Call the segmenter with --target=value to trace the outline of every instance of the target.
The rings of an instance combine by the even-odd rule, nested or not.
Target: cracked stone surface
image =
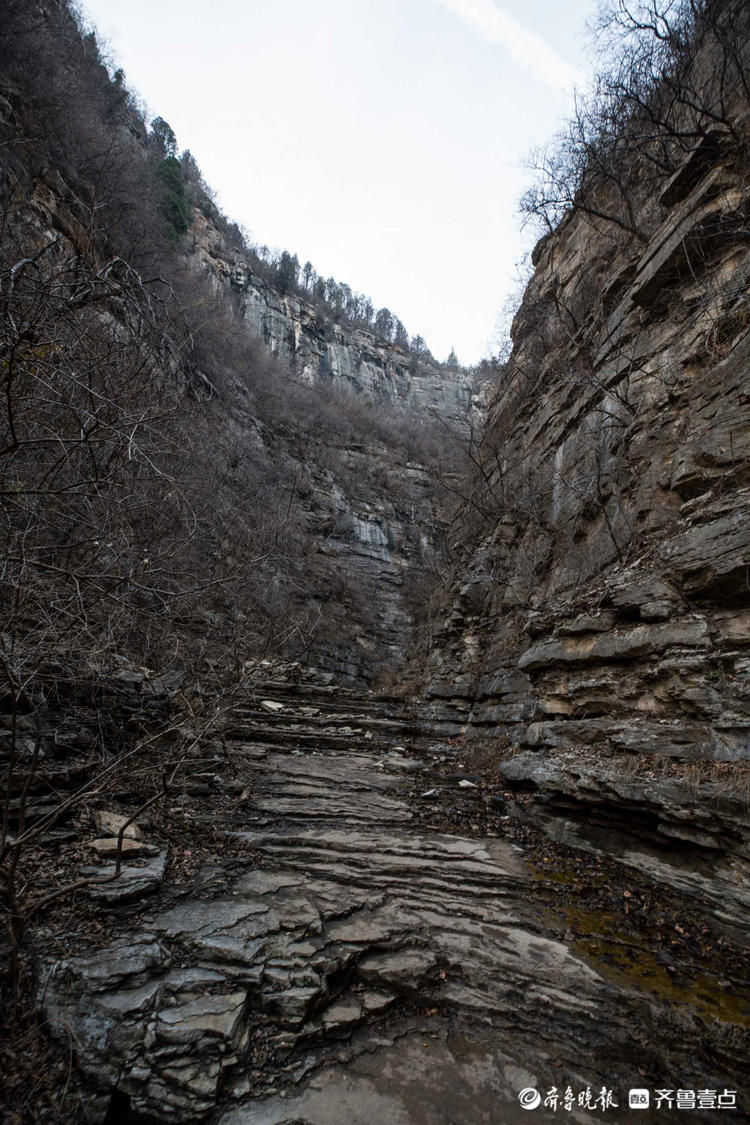
[[[661,1053],[690,1049],[695,1027],[669,1020],[651,999],[608,982],[544,924],[529,904],[530,874],[518,849],[504,840],[421,833],[411,818],[408,796],[421,760],[382,736],[358,740],[347,734],[364,717],[341,708],[318,719],[303,694],[296,709],[285,699],[286,743],[277,724],[277,741],[262,758],[249,753],[246,780],[252,796],[242,805],[241,820],[226,827],[250,841],[263,860],[250,870],[237,860],[215,861],[197,877],[193,891],[157,905],[136,932],[124,930],[107,948],[48,965],[39,984],[47,1017],[57,1029],[70,1028],[79,1046],[81,1066],[97,1095],[117,1090],[134,1112],[153,1122],[211,1121],[221,1125],[281,1125],[285,1122],[443,1125],[525,1120],[517,1096],[523,1086],[569,1084],[626,1088],[653,1042]],[[602,1116],[577,1109],[570,1120],[599,1120]],[[321,733],[323,722],[340,735],[329,740]]]
[[[138,898],[157,889],[163,881],[167,859],[167,851],[162,851],[136,866],[123,866],[119,878],[111,882],[91,886],[88,891],[92,897],[108,903],[119,903]],[[114,875],[115,863],[102,866],[83,867],[81,874],[85,876],[98,876],[104,878]]]

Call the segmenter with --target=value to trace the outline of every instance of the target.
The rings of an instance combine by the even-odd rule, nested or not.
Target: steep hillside
[[[405,574],[418,573],[436,557],[441,517],[431,473],[423,466],[442,452],[430,409],[456,423],[471,407],[470,377],[341,321],[325,304],[277,289],[257,272],[258,259],[214,205],[192,158],[177,161],[175,137],[160,118],[149,132],[120,76],[112,78],[102,63],[94,35],[82,35],[65,2],[42,8],[13,3],[3,46],[3,263],[7,273],[4,346],[9,355],[29,331],[40,300],[78,272],[80,289],[55,307],[64,321],[72,308],[89,318],[89,331],[106,339],[117,321],[126,322],[133,349],[148,349],[152,391],[161,386],[180,436],[170,437],[187,460],[180,471],[194,478],[186,493],[203,512],[201,527],[234,567],[247,568],[255,554],[261,558],[238,604],[235,591],[230,615],[242,612],[255,621],[248,659],[272,649],[305,659],[331,672],[371,681],[381,668],[399,665],[410,619],[401,595]],[[29,370],[30,382],[12,383],[23,405],[41,389]],[[219,633],[226,624],[226,608],[202,606],[197,613],[218,613]],[[214,514],[206,513],[206,489],[216,497]],[[237,548],[238,526],[251,535]],[[145,317],[150,318],[151,338],[143,339]],[[17,463],[12,478],[29,476]],[[20,448],[38,439],[29,430]],[[159,411],[159,391],[154,392],[152,408]]]
[[[0,791],[0,953],[3,1006],[30,1000],[30,955],[42,916],[102,879],[73,845],[56,875],[38,873],[103,805],[129,795],[141,812],[151,808],[170,840],[179,829],[185,787],[204,788],[200,773],[223,758],[236,700],[250,698],[270,669],[368,685],[400,668],[410,624],[410,585],[440,558],[443,497],[434,476],[443,445],[426,407],[444,408],[453,424],[470,403],[466,376],[337,322],[333,310],[282,293],[250,272],[254,256],[214,206],[193,162],[178,161],[170,128],[158,119],[148,129],[121,76],[106,69],[94,35],[84,32],[67,0],[39,5],[13,0],[4,7],[0,39]],[[139,894],[162,885],[167,853],[164,849],[137,884]],[[123,827],[113,877],[121,875]]]

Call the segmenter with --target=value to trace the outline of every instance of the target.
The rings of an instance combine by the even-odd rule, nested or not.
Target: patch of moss
[[[664,962],[663,939],[658,924],[645,925],[634,940],[619,936],[623,930],[623,918],[619,911],[604,909],[592,901],[598,888],[610,885],[611,873],[587,869],[584,873],[568,857],[528,857],[530,874],[537,884],[547,912],[574,934],[571,945],[602,977],[618,987],[648,993],[659,1002],[674,1008],[688,1009],[705,1022],[716,1021],[750,1029],[750,988],[722,989],[719,984],[721,967],[709,972],[700,956],[693,957],[691,968],[667,966]]]
[[[706,1022],[714,1020],[750,1028],[750,992],[743,990],[724,991],[719,985],[716,977],[699,966],[687,973],[678,969],[670,972],[651,948],[611,937],[617,931],[618,917],[612,912],[592,912],[581,906],[566,905],[564,909],[567,921],[575,936],[573,946],[603,977],[615,985],[652,993],[657,999],[674,1007],[688,1008]]]

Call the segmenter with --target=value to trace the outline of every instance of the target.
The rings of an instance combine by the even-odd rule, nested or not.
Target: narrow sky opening
[[[499,313],[513,284],[516,263],[528,242],[521,233],[517,204],[525,183],[524,160],[530,148],[548,140],[572,108],[572,91],[584,68],[584,21],[592,13],[595,0],[548,0],[380,0],[278,0],[273,6],[259,0],[213,0],[209,14],[199,0],[85,0],[85,13],[151,114],[163,116],[175,130],[180,147],[190,149],[229,217],[246,227],[256,243],[291,250],[325,276],[332,275],[399,315],[412,335],[421,334],[439,360],[454,347],[462,363],[474,363],[490,351]]]

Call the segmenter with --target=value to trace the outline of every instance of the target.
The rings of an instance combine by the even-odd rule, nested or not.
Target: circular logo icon
[[[542,1099],[540,1094],[535,1088],[524,1088],[519,1094],[519,1102],[522,1108],[526,1110],[535,1110],[540,1104]]]

